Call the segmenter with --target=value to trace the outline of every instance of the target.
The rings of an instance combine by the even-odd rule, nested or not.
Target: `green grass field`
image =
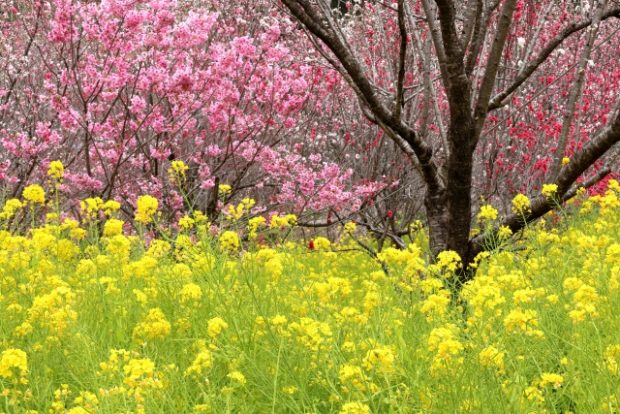
[[[293,413],[620,413],[620,193],[611,188],[606,194],[571,204],[566,211],[531,226],[518,238],[499,245],[492,254],[479,257],[477,276],[456,297],[450,287],[459,264],[456,256],[444,253],[436,264],[426,265],[423,242],[401,251],[389,248],[380,255],[390,270],[387,275],[380,264],[362,252],[350,250],[355,244],[348,235],[333,245],[320,238],[314,251],[302,244],[286,243],[274,249],[249,247],[229,233],[219,241],[189,222],[187,230],[169,240],[155,240],[146,247],[142,237],[122,235],[110,225],[106,237],[99,238],[91,231],[79,231],[78,223],[42,224],[26,236],[0,231],[0,413]]]

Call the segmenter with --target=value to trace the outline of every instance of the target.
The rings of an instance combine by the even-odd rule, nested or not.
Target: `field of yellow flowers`
[[[53,214],[25,234],[18,234],[5,224],[19,210],[35,209],[47,196],[40,187],[30,186],[21,200],[7,200],[0,216],[0,403],[0,413],[329,413],[352,414],[385,413],[619,413],[620,395],[620,186],[613,180],[606,194],[583,199],[569,207],[574,213],[553,229],[542,221],[528,228],[519,241],[506,243],[477,258],[478,275],[457,293],[451,287],[460,258],[446,251],[432,266],[425,263],[422,244],[412,243],[407,250],[386,249],[379,257],[390,271],[385,274],[379,261],[351,248],[355,226],[350,224],[338,245],[316,237],[312,251],[302,244],[286,243],[274,248],[259,248],[248,242],[265,224],[265,219],[255,218],[246,230],[251,236],[242,241],[232,229],[215,236],[205,230],[205,217],[199,214],[183,217],[177,235],[146,241],[146,235],[123,234],[123,222],[114,217],[119,203],[90,199],[81,205],[86,214],[82,223]],[[158,200],[141,197],[135,219],[138,229],[154,220]],[[293,225],[294,216],[276,216],[278,227]],[[252,200],[244,200],[238,210],[251,209]],[[106,223],[93,224],[101,214],[108,217]]]

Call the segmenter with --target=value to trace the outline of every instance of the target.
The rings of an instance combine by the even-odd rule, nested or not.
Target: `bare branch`
[[[407,32],[405,23],[404,8],[404,0],[398,0],[398,23],[400,34],[400,43],[399,60],[398,75],[394,114],[395,119],[400,120],[402,107],[404,106],[404,89],[403,89],[405,73],[405,63],[407,48]]]
[[[494,97],[489,104],[488,110],[491,111],[502,106],[505,99],[509,96],[526,81],[563,41],[575,33],[579,32],[593,23],[593,19],[586,19],[579,22],[573,22],[566,27],[557,35],[541,50],[539,54],[526,65],[521,70],[511,85]],[[602,14],[601,21],[614,17],[620,19],[620,5],[608,10]]]
[[[356,91],[368,107],[377,120],[388,126],[407,143],[418,158],[422,167],[424,179],[430,188],[439,188],[441,184],[437,177],[437,168],[432,158],[432,148],[419,137],[413,129],[401,120],[394,120],[393,114],[384,104],[377,95],[376,89],[370,80],[365,74],[363,67],[348,46],[329,28],[316,22],[323,20],[316,10],[312,9],[308,0],[283,0],[283,3],[289,10],[310,32],[321,40],[332,52],[346,71],[356,86]]]
[[[600,26],[601,16],[607,4],[607,0],[601,0],[593,22],[588,31],[588,38],[579,60],[577,68],[577,76],[570,94],[565,110],[562,127],[553,163],[548,174],[549,179],[554,180],[561,168],[561,161],[564,155],[568,141],[569,132],[574,119],[576,106],[580,96],[585,78],[586,66],[591,54],[598,31]]]

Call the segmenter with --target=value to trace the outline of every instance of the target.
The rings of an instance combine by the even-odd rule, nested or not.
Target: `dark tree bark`
[[[447,128],[447,162],[445,166],[445,178],[440,178],[440,168],[436,163],[432,148],[402,116],[403,88],[408,30],[406,17],[407,1],[400,0],[396,9],[401,39],[395,93],[391,103],[381,99],[377,88],[365,71],[363,65],[344,39],[333,16],[323,12],[322,2],[328,0],[281,0],[291,15],[304,26],[309,36],[316,38],[334,55],[328,60],[349,82],[363,104],[368,117],[380,125],[420,170],[427,186],[425,202],[431,252],[435,255],[444,250],[455,250],[467,265],[483,249],[492,232],[470,239],[472,208],[472,179],[475,151],[489,112],[500,107],[509,96],[522,85],[565,39],[592,24],[591,19],[570,23],[555,37],[527,64],[508,87],[494,96],[497,75],[516,6],[516,0],[503,0],[487,57],[480,56],[482,43],[490,30],[487,26],[490,15],[500,2],[488,3],[482,0],[473,0],[465,10],[465,17],[473,26],[461,31],[462,37],[458,35],[455,3],[451,0],[422,0],[449,106],[449,118]],[[569,194],[577,179],[591,166],[608,152],[620,139],[619,111],[617,109],[607,127],[589,142],[557,176],[558,194],[561,198]],[[555,207],[540,195],[533,200],[530,214],[525,217],[513,215],[506,218],[502,224],[510,227],[514,232]],[[603,11],[600,15],[601,20],[620,17],[620,6]],[[477,71],[484,74],[480,82],[474,85],[472,73],[477,61],[485,62]],[[465,269],[462,275],[462,282],[466,281],[473,273]]]

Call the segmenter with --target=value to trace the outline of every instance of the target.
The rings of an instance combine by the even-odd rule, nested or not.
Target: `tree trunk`
[[[469,263],[469,240],[471,225],[471,196],[473,165],[473,152],[470,148],[470,145],[463,145],[465,148],[453,148],[448,163],[448,175],[446,196],[448,216],[447,229],[448,236],[447,243],[447,249],[457,252],[465,265]]]
[[[432,190],[428,188],[425,198],[425,206],[429,231],[429,248],[434,258],[439,253],[447,249],[448,231],[448,211],[446,208],[446,192],[444,188]]]

